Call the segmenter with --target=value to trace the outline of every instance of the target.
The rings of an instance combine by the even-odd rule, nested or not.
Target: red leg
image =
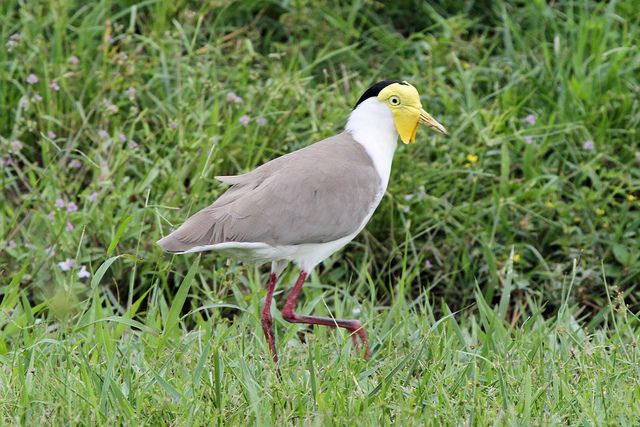
[[[296,303],[303,285],[307,277],[307,272],[302,271],[295,284],[293,289],[286,302],[282,312],[283,318],[288,321],[294,323],[316,324],[321,325],[344,328],[351,332],[351,336],[357,352],[361,352],[357,341],[356,334],[359,337],[365,350],[364,355],[365,359],[370,358],[370,351],[367,345],[366,338],[366,332],[361,323],[357,320],[343,320],[321,317],[298,315],[294,310]]]
[[[278,366],[279,362],[276,349],[272,326],[273,322],[270,310],[272,298],[277,280],[277,276],[275,273],[271,273],[268,284],[265,304],[261,316],[261,323],[269,348],[274,363]]]

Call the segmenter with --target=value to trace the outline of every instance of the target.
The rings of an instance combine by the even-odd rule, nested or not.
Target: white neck
[[[398,135],[395,126],[391,110],[383,103],[374,98],[369,98],[361,103],[350,115],[345,130],[350,133],[354,140],[363,145],[372,160],[381,180],[382,186],[382,194],[386,189],[388,184],[394,152],[397,146],[397,141]]]

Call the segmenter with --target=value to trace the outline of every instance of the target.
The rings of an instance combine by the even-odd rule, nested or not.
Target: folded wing
[[[380,190],[380,179],[370,158],[362,146],[353,140],[348,133],[343,133],[271,161],[246,174],[235,176],[217,177],[220,181],[233,185],[211,205],[195,214],[176,230],[158,242],[166,250],[174,252],[184,252],[196,247],[228,242],[263,243],[274,246],[330,242],[356,232],[372,209]]]

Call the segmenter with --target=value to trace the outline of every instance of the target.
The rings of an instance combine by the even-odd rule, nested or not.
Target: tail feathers
[[[155,243],[160,246],[166,251],[172,253],[182,253],[190,249],[190,245],[188,245],[180,241],[170,234],[159,240]]]

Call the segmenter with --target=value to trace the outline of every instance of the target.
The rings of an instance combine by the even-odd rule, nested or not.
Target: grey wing
[[[293,245],[305,243],[324,243],[344,237],[356,231],[373,207],[380,187],[379,177],[364,149],[358,143],[340,140],[331,145],[323,141],[314,145],[312,150],[301,151],[276,159],[247,174],[233,177],[221,177],[223,181],[234,185],[214,203],[195,214],[173,233],[157,242],[168,251],[187,251],[193,247],[228,242],[258,242],[273,245]]]

